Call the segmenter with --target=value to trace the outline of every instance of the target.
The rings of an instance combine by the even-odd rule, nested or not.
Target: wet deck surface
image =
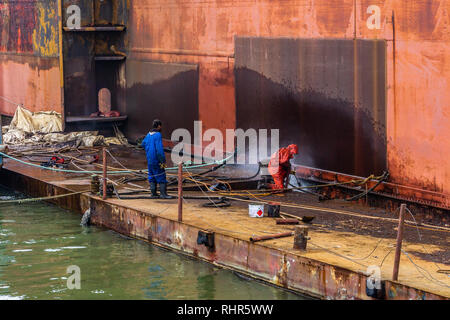
[[[231,201],[232,206],[225,208],[207,208],[203,206],[209,200],[184,200],[183,222],[200,228],[209,229],[247,241],[251,236],[281,233],[294,230],[294,226],[277,226],[273,218],[254,219],[248,217],[248,203],[261,201],[268,202],[273,201],[300,206],[295,208],[282,206],[281,212],[297,216],[314,216],[313,224],[309,224],[311,239],[308,243],[308,252],[301,253],[292,249],[293,237],[261,242],[260,244],[359,272],[366,272],[368,266],[375,265],[381,267],[383,278],[391,280],[394,257],[398,213],[394,214],[381,210],[339,200],[320,202],[317,197],[303,193],[293,192],[288,194],[254,198],[250,195],[247,201]],[[424,224],[418,227],[411,223],[405,227],[404,242],[403,248],[410,256],[402,255],[400,267],[399,282],[429,292],[450,297],[450,276],[440,271],[450,270],[450,230],[448,226],[436,224],[432,221],[417,221]],[[74,191],[90,190],[90,175],[86,174],[53,172],[30,167],[5,159],[5,168]],[[162,216],[169,219],[177,220],[177,200],[152,200],[143,198],[130,200],[108,199],[109,202],[135,209],[145,213]],[[142,169],[146,167],[146,161],[143,151],[124,147],[111,147],[110,151],[120,164],[109,158],[108,164],[115,168]],[[116,186],[119,193],[148,189],[146,180]],[[253,168],[244,173],[229,172],[231,167],[224,167],[211,174],[215,176],[253,176]],[[88,161],[100,150],[82,150],[63,154]],[[71,164],[68,169],[100,170],[100,165],[91,165],[78,161],[75,166]],[[199,196],[219,196],[213,192],[189,191],[184,195]],[[38,161],[45,160],[45,156],[33,154],[20,158],[25,161]],[[123,175],[109,176],[114,181],[123,181]],[[207,167],[191,171],[192,175],[208,169]],[[168,180],[174,178],[175,171],[169,171]],[[407,213],[406,219],[412,221],[412,217]],[[133,197],[145,196],[142,192]],[[192,181],[185,186],[196,185]]]

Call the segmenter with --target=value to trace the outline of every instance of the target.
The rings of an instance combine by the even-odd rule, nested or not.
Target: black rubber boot
[[[266,183],[265,182],[265,181],[260,180],[259,182],[258,180],[257,186],[257,190],[261,190],[268,189],[268,187]]]
[[[151,194],[152,198],[159,198],[159,196],[157,192],[157,184],[153,182],[151,184],[150,182],[150,186]]]
[[[165,183],[161,183],[159,184],[160,188],[160,199],[173,199],[175,198],[167,194],[167,184]]]

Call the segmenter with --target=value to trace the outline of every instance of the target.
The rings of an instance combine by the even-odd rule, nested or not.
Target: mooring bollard
[[[395,259],[393,269],[393,281],[398,281],[399,267],[401,255],[402,243],[403,238],[404,222],[404,217],[406,209],[406,204],[401,204],[400,210],[399,221],[397,236],[397,241],[395,255]]]
[[[274,202],[270,202],[268,208],[268,217],[280,217],[280,208],[281,208],[280,204]]]
[[[103,148],[103,200],[106,200],[107,198],[107,161],[106,152],[106,148]]]
[[[178,221],[181,222],[182,222],[182,210],[183,184],[182,186],[183,180],[182,173],[183,167],[183,163],[181,162],[178,167]]]
[[[298,226],[295,228],[294,237],[294,243],[293,248],[299,250],[306,250],[307,246],[307,241],[309,240],[308,233],[308,227],[304,226]]]
[[[100,184],[99,177],[97,175],[93,175],[91,178],[91,194],[96,195],[100,192]]]

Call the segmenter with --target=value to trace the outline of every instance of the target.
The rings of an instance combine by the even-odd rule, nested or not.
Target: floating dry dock
[[[403,244],[404,250],[411,253],[401,257],[399,281],[391,282],[394,256],[391,252],[395,244],[395,239],[385,239],[367,235],[362,232],[327,228],[325,221],[336,216],[344,216],[346,225],[367,219],[368,224],[361,223],[369,229],[371,222],[395,233],[396,223],[382,225],[382,220],[366,217],[360,209],[351,211],[334,209],[330,207],[319,207],[304,195],[298,195],[303,199],[305,210],[312,215],[323,215],[324,219],[318,216],[318,223],[312,224],[309,232],[310,240],[306,251],[294,250],[292,237],[271,240],[253,243],[249,240],[252,236],[285,233],[293,230],[294,226],[276,225],[274,218],[253,219],[248,217],[248,210],[245,204],[234,203],[230,208],[204,208],[201,200],[185,200],[183,208],[183,222],[178,222],[177,200],[153,200],[147,199],[121,200],[113,198],[104,200],[87,192],[53,200],[58,206],[81,213],[91,208],[91,223],[105,227],[125,235],[135,238],[232,270],[277,286],[323,299],[373,299],[366,295],[367,267],[381,265],[382,278],[385,288],[385,299],[449,299],[448,274],[435,272],[442,265],[420,255],[427,253],[448,253],[448,229],[432,229],[432,242],[409,242],[409,236]],[[82,191],[90,189],[90,178],[84,174],[53,172],[23,165],[5,158],[4,165],[0,173],[0,180],[2,184],[36,197],[50,196]],[[209,231],[214,233],[214,249],[196,243],[199,231]],[[407,228],[411,233],[417,230]],[[442,241],[433,241],[434,237]],[[421,232],[427,232],[425,227]]]

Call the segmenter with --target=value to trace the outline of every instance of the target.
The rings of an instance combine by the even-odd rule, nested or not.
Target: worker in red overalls
[[[298,152],[298,145],[293,144],[285,148],[281,148],[280,150],[273,154],[269,163],[268,170],[272,176],[274,180],[275,184],[269,184],[271,189],[283,189],[287,187],[288,178],[291,172],[291,166],[290,161]]]

